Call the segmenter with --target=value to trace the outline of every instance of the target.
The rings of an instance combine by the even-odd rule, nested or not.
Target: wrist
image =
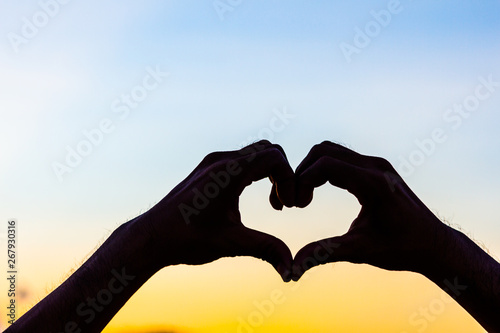
[[[420,272],[419,272],[438,285],[443,285],[443,281],[451,279],[460,275],[461,280],[468,279],[470,274],[471,266],[468,250],[462,240],[463,234],[438,220],[439,224],[434,232],[434,237],[430,239],[430,249],[425,261],[425,265]]]
[[[498,331],[500,327],[500,320],[497,315],[500,311],[500,264],[496,261],[465,235],[461,232],[446,225],[447,230],[440,246],[443,250],[442,253],[437,253],[432,267],[426,270],[424,275],[432,281],[453,298],[481,324],[487,331]]]
[[[130,221],[123,224],[114,231],[111,237],[115,236],[117,241],[116,244],[126,265],[131,267],[137,272],[148,277],[152,276],[163,267],[158,267],[158,264],[155,259],[155,249],[154,251],[152,236],[148,229],[150,217],[146,212]]]
[[[440,231],[434,242],[435,244],[428,267],[422,273],[428,277],[440,278],[444,276],[458,276],[465,280],[472,280],[484,274],[484,270],[494,267],[494,263],[498,264],[474,242],[461,232],[445,224],[441,223]]]
[[[407,270],[423,275],[434,281],[436,272],[442,273],[444,268],[448,266],[449,262],[449,254],[453,252],[450,248],[452,243],[451,241],[453,237],[450,228],[439,220],[436,216],[429,212],[428,214],[421,215],[415,218],[414,223],[414,227],[408,230],[411,234],[407,243],[408,252],[407,261]]]

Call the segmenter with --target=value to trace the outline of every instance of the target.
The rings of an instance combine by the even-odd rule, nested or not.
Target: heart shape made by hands
[[[432,248],[432,239],[428,237],[436,228],[436,218],[407,186],[389,162],[381,158],[362,155],[338,144],[326,141],[313,147],[294,172],[290,166],[282,148],[267,141],[259,141],[238,151],[218,152],[207,155],[188,177],[169,193],[158,206],[177,206],[177,219],[184,222],[152,227],[160,235],[176,235],[161,241],[166,253],[175,253],[168,263],[203,264],[226,256],[253,256],[267,261],[272,264],[285,281],[298,280],[306,270],[317,265],[339,261],[369,264],[391,270],[406,270],[415,271],[423,266],[426,259],[421,253],[428,253]],[[326,238],[306,245],[292,258],[289,248],[283,241],[271,235],[245,227],[242,223],[239,208],[239,198],[244,189],[253,182],[268,177],[273,184],[269,201],[277,211],[287,207],[305,207],[312,201],[314,189],[328,182],[334,186],[347,190],[357,198],[362,207],[360,212],[345,235]]]

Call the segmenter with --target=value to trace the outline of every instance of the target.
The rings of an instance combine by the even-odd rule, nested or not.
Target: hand
[[[242,223],[238,205],[240,196],[244,188],[254,182],[268,176],[273,184],[270,199],[272,206],[277,209],[282,209],[283,205],[293,206],[295,179],[294,174],[281,147],[265,141],[261,141],[237,151],[211,153],[205,157],[189,176],[170,192],[165,198],[149,211],[144,228],[150,236],[151,244],[148,256],[157,269],[176,264],[204,264],[223,257],[244,256],[252,256],[265,260],[272,264],[285,281],[289,281],[291,277],[292,256],[288,247],[276,237],[245,227]]]
[[[245,187],[258,180],[269,176],[273,184],[270,200],[275,209],[293,205],[295,180],[294,174],[281,147],[262,140],[238,151],[213,153],[208,155],[188,177],[176,187],[162,200],[150,210],[117,228],[90,258],[63,283],[18,320],[6,331],[13,332],[47,332],[51,331],[80,332],[101,332],[114,315],[149,278],[165,266],[179,264],[200,264],[207,263],[222,257],[250,255],[267,261],[273,265],[285,281],[289,281],[291,277],[292,256],[287,246],[280,240],[270,235],[247,228],[242,224],[238,207],[239,197]],[[104,301],[99,298],[107,293],[106,297]],[[110,296],[113,303],[107,302]],[[283,194],[278,196],[278,190]]]
[[[313,148],[296,170],[297,184],[297,195],[296,206],[305,207],[311,202],[314,188],[322,185],[326,182],[346,190],[355,195],[361,205],[361,210],[358,216],[352,223],[346,234],[311,243],[302,248],[295,257],[293,268],[293,280],[297,281],[305,271],[317,265],[331,262],[344,261],[369,264],[389,270],[406,270],[423,273],[426,269],[437,250],[436,246],[446,246],[438,241],[447,230],[446,226],[421,202],[387,161],[381,158],[361,155],[342,146],[329,142],[324,142]],[[334,250],[325,252],[325,245]]]

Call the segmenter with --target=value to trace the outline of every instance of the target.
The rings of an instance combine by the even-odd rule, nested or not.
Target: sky
[[[254,1],[242,0],[106,2],[70,0],[0,1],[0,244],[5,247],[8,219],[18,221],[18,286],[23,292],[19,300],[21,314],[52,290],[119,225],[155,205],[211,151],[233,150],[263,137],[283,146],[294,169],[313,145],[328,140],[341,143],[363,154],[384,157],[392,163],[412,189],[433,212],[473,238],[497,258],[500,254],[500,224],[495,213],[499,200],[500,98],[500,1]],[[284,284],[270,265],[253,258],[232,258],[197,267],[180,266],[164,268],[142,287],[108,325],[104,332],[377,332],[485,332],[472,318],[431,282],[416,274],[384,271],[370,266],[341,263],[314,268],[300,282]],[[267,201],[270,182],[263,180],[246,189],[241,198],[241,211],[244,225],[279,236],[294,254],[309,241],[344,233],[360,209],[356,199],[342,190],[326,186],[316,190],[314,202],[307,208],[274,212]],[[6,315],[1,310],[0,328],[6,328]],[[8,302],[5,292],[0,291],[0,304]],[[426,308],[432,315],[421,315]]]

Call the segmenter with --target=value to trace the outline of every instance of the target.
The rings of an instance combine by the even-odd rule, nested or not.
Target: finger
[[[309,205],[313,198],[313,191],[316,186],[317,188],[329,180],[327,174],[323,172],[321,182],[318,177],[321,174],[317,174],[315,178],[315,184],[310,184],[306,182],[307,177],[305,178],[301,176],[307,169],[309,173],[316,168],[310,168],[317,163],[319,159],[330,156],[341,160],[354,162],[358,163],[362,155],[343,146],[327,141],[325,141],[320,144],[315,145],[297,168],[295,172],[297,178],[295,192],[296,196],[295,201],[295,206],[302,208]]]
[[[266,140],[260,140],[253,143],[243,147],[239,150],[242,155],[255,153],[255,151],[259,151],[273,145],[270,141]]]
[[[273,180],[275,179],[270,178],[270,179],[273,184],[273,186],[271,190],[269,200],[273,208],[277,210],[282,210],[284,206],[283,201],[288,202],[290,208],[291,203],[288,198],[286,198],[287,193],[289,193],[294,190],[282,185],[280,188],[280,192],[278,192],[277,183]],[[282,147],[278,145],[273,146],[280,150],[282,154],[288,162],[288,160],[284,151]],[[282,194],[286,197],[282,199],[280,197],[280,193],[284,193]]]
[[[358,257],[357,253],[359,252],[356,245],[356,241],[352,235],[346,234],[347,235],[329,238],[314,242],[308,244],[298,251],[294,259],[292,267],[292,280],[298,281],[305,272],[313,267],[328,263],[343,261],[358,262],[356,258]]]
[[[283,204],[280,200],[278,196],[277,188],[276,184],[273,184],[269,198],[269,200],[271,204],[272,207],[277,210],[282,210],[284,205]]]
[[[274,236],[258,231],[244,227],[230,231],[232,232],[228,237],[235,243],[231,246],[235,249],[235,255],[242,256],[252,256],[269,262],[276,270],[285,282],[289,282],[291,279],[292,266],[293,260],[290,250],[284,242]]]
[[[322,185],[328,182],[337,187],[347,190],[356,196],[361,204],[373,192],[371,183],[372,181],[370,171],[331,157],[323,156],[297,177],[298,189],[303,192]]]
[[[299,165],[296,170],[296,174],[300,174],[309,167],[313,164],[320,158],[324,156],[329,156],[338,158],[354,164],[358,164],[356,163],[364,156],[339,144],[333,143],[329,141],[325,141],[320,144],[318,144],[312,147],[308,154],[304,159]]]
[[[378,157],[363,155],[341,145],[326,141],[325,141],[320,144],[314,146],[306,157],[296,169],[296,174],[300,174],[319,159],[324,156],[329,156],[359,167],[382,171],[383,172],[397,173],[390,163],[385,159]]]
[[[296,183],[295,179],[287,179],[289,180],[274,183],[270,195],[270,202],[273,207],[277,210],[282,210],[284,205],[288,207],[292,207],[296,205],[295,202]]]
[[[240,190],[247,186],[253,182],[264,178],[268,176],[275,186],[276,197],[272,194],[271,204],[277,203],[277,199],[284,205],[291,208],[294,204],[295,194],[295,178],[293,170],[290,166],[282,148],[278,145],[269,145],[265,143],[257,145],[252,145],[253,152],[249,153],[248,146],[239,152],[244,152],[243,156],[237,160],[242,169],[241,176],[239,181],[241,185]]]
[[[296,190],[295,205],[296,207],[303,208],[307,206],[312,202],[313,196],[314,186],[311,185],[297,179],[296,183],[296,187],[295,192]]]

